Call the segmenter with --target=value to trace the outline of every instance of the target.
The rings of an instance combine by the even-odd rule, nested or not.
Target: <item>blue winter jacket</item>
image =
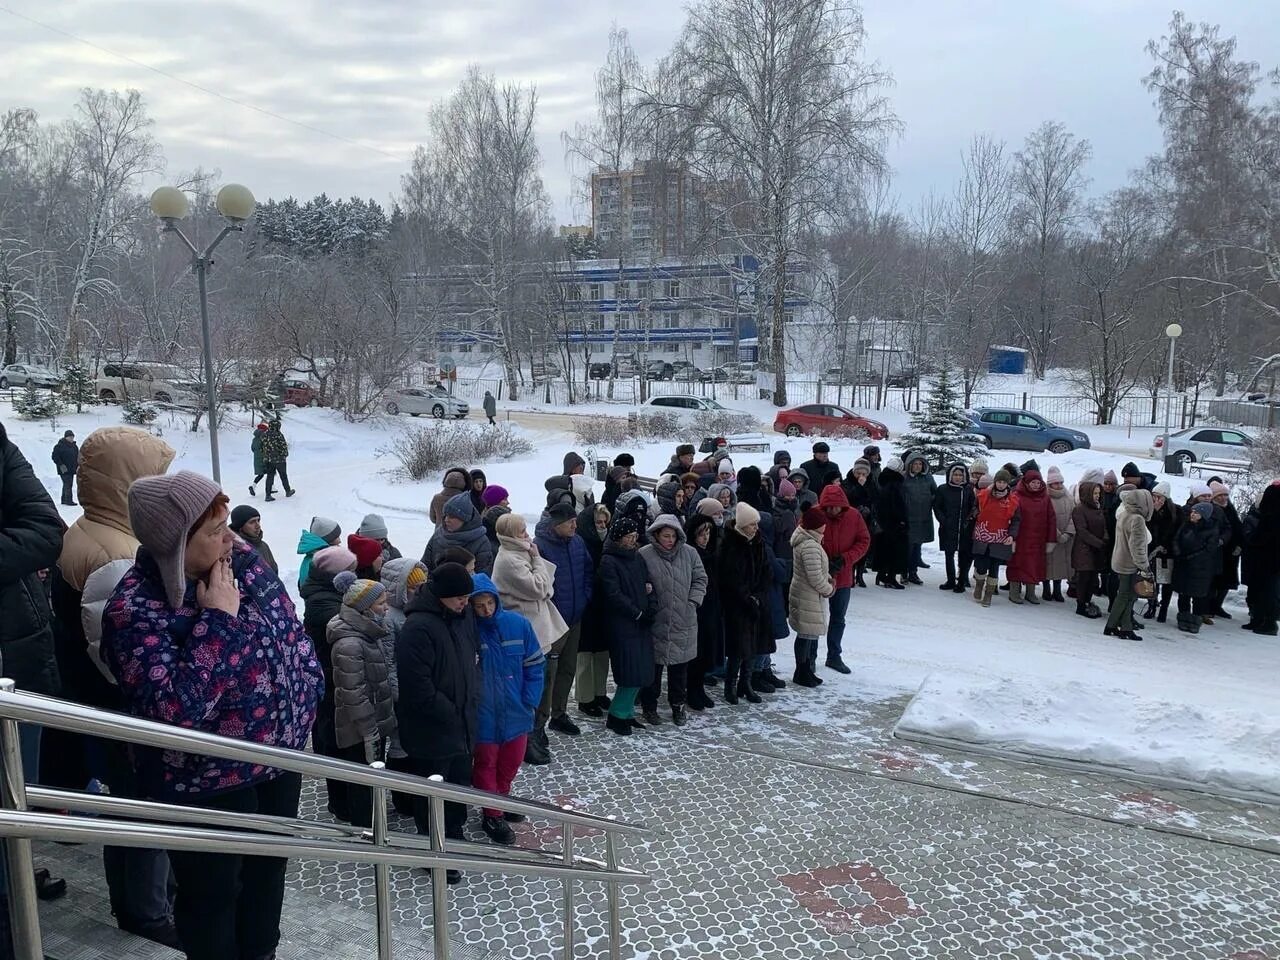
[[[313,557],[316,552],[331,545],[327,541],[308,530],[302,530],[296,552],[304,557],[299,573],[298,584],[300,588],[305,583],[309,574]]]
[[[584,541],[576,535],[566,539],[557,534],[549,518],[544,517],[535,527],[535,542],[542,557],[555,566],[552,602],[566,623],[572,627],[582,620],[592,596],[594,580],[594,565]]]
[[[478,713],[477,743],[502,744],[532,731],[535,711],[541,699],[544,683],[545,659],[531,624],[522,614],[503,610],[496,586],[488,576],[481,573],[473,577],[474,589],[472,595],[491,594],[497,605],[494,615],[487,618],[475,618],[480,645],[483,682]]]

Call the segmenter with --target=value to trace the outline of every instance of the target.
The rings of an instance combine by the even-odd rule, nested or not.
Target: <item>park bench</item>
[[[1228,476],[1234,481],[1249,473],[1252,467],[1252,462],[1243,460],[1226,458],[1207,457],[1199,461],[1188,465],[1187,472],[1189,476],[1223,475]]]

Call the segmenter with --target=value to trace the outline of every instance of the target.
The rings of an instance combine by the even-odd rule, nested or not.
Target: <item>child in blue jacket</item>
[[[478,713],[478,729],[473,761],[472,786],[487,791],[507,795],[525,755],[527,736],[533,727],[535,711],[540,701],[544,684],[545,659],[531,624],[522,614],[503,610],[496,586],[486,574],[476,574],[471,599],[480,643],[483,683]],[[515,835],[508,823],[524,820],[522,815],[484,809],[482,824],[484,831],[495,843],[514,845]]]

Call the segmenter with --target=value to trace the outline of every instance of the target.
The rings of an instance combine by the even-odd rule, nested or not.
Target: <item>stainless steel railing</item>
[[[620,884],[648,882],[646,874],[618,865],[616,837],[650,835],[648,828],[555,806],[514,798],[384,770],[382,763],[366,766],[292,750],[255,744],[91,708],[53,698],[16,692],[12,680],[0,680],[0,757],[4,775],[0,788],[0,830],[9,860],[10,915],[17,960],[40,960],[43,956],[31,853],[32,839],[340,861],[370,865],[374,869],[378,960],[392,960],[390,867],[419,867],[432,871],[433,947],[437,960],[449,960],[447,869],[558,878],[563,886],[564,958],[574,960],[576,943],[575,900],[577,880],[606,884],[610,960],[621,958]],[[19,747],[18,723],[27,723],[123,742],[266,765],[312,777],[322,777],[368,787],[373,793],[374,820],[371,830],[340,824],[206,809],[26,785]],[[563,830],[562,851],[535,851],[446,839],[443,804],[447,801],[484,806],[557,822]],[[386,812],[387,794],[393,790],[428,799],[431,830],[429,838],[389,831]],[[606,858],[601,861],[575,855],[573,830],[581,825],[604,833]],[[85,817],[31,811],[32,804],[94,815]]]

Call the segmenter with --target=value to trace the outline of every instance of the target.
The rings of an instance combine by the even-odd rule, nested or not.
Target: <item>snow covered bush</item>
[[[13,406],[15,411],[22,420],[54,420],[62,412],[63,406],[61,399],[57,394],[39,391],[32,382],[28,382],[23,392],[14,399]]]
[[[1251,452],[1252,462],[1250,471],[1242,477],[1236,488],[1248,497],[1247,503],[1256,502],[1265,488],[1274,480],[1280,477],[1280,430],[1261,431],[1256,437]]]
[[[724,437],[732,435],[758,431],[759,425],[753,416],[725,411],[708,411],[696,415],[685,433],[692,440],[707,437]]]
[[[897,442],[903,449],[921,453],[935,472],[943,470],[948,462],[959,460],[966,462],[985,453],[986,447],[971,431],[973,426],[958,405],[950,370],[945,364],[937,375],[924,408],[910,415],[911,431],[901,436]]]
[[[628,421],[622,418],[610,417],[579,417],[572,420],[577,442],[594,446],[619,447],[632,440]]]
[[[141,400],[131,398],[125,400],[122,406],[122,420],[128,424],[142,426],[151,424],[157,419],[159,411],[154,405]]]
[[[456,421],[442,421],[406,429],[381,452],[389,453],[399,461],[405,473],[414,480],[422,480],[435,475],[447,467],[458,463],[481,464],[531,453],[534,447],[524,436],[507,424],[492,427]]]

